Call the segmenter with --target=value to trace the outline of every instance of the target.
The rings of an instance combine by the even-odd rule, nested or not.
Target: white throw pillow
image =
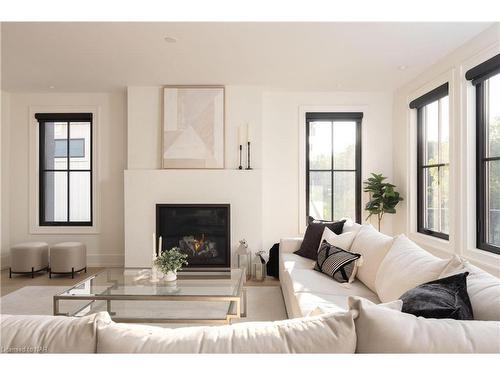
[[[375,285],[376,291],[381,301],[386,302],[398,299],[407,291],[421,284],[438,279],[445,268],[451,259],[441,259],[434,256],[420,247],[404,235],[400,235],[394,241],[394,243],[381,263],[377,275]]]
[[[107,321],[110,316],[106,313],[99,313],[79,318],[59,316],[31,315],[1,315],[0,319],[1,323],[1,344],[3,352],[14,353],[95,353],[97,342],[97,321],[102,320]]]
[[[318,249],[319,253],[319,251],[324,240],[325,240],[331,245],[340,248],[344,250],[349,251],[356,234],[355,232],[348,232],[338,235],[331,230],[325,226]]]
[[[467,284],[467,290],[472,307],[475,320],[500,321],[500,280],[492,275],[473,265],[466,260],[462,260],[458,256],[454,256],[440,276],[441,278],[468,271],[469,274],[466,280]]]
[[[349,297],[349,305],[352,312],[357,311],[356,324],[357,342],[356,353],[500,353],[500,322],[470,321],[464,321],[449,319],[428,319],[381,307],[365,299],[357,297]]]
[[[350,232],[354,232],[355,234],[356,235],[359,231],[361,227],[362,226],[349,218],[342,218],[339,220],[346,220],[343,227],[342,233]]]
[[[393,238],[379,232],[370,225],[362,225],[357,234],[351,246],[350,252],[362,254],[363,264],[357,271],[357,278],[373,291],[375,291],[375,280],[380,264],[390,248],[393,242]]]
[[[114,323],[110,321],[99,323],[97,353],[354,353],[356,345],[356,335],[352,312],[338,312],[340,313],[273,322],[264,322],[242,323],[224,326],[206,327],[193,327],[172,329],[141,325]]]

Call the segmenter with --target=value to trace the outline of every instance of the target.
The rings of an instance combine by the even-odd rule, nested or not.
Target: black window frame
[[[490,78],[500,73],[500,54],[489,59],[466,72],[465,79],[472,81],[472,86],[475,86],[475,105],[476,159],[476,248],[496,254],[500,254],[500,247],[493,245],[487,241],[488,235],[488,209],[487,205],[488,189],[488,175],[487,168],[490,161],[500,160],[500,156],[488,156],[488,141],[487,137],[489,124],[487,123],[488,105],[488,99],[486,96],[487,87],[485,82]]]
[[[39,226],[76,227],[89,227],[93,226],[93,134],[93,113],[38,113],[34,115],[38,122],[39,132],[39,150],[38,154],[39,160],[39,219]],[[45,198],[45,176],[47,172],[67,172],[67,221],[49,221],[45,220],[45,209],[46,205]],[[67,165],[66,169],[49,169],[45,168],[45,123],[67,122],[67,149],[66,151]],[[70,221],[70,172],[85,172],[90,174],[90,221]],[[70,122],[88,122],[90,126],[89,163],[91,169],[71,169],[70,156],[71,127]]]
[[[305,188],[306,194],[306,221],[309,216],[309,194],[310,172],[320,171],[331,172],[331,185],[333,190],[334,184],[334,172],[355,172],[355,221],[361,224],[361,191],[362,187],[361,183],[362,167],[362,135],[361,137],[363,112],[306,112],[306,184]],[[317,121],[354,121],[356,124],[355,162],[355,169],[334,169],[333,152],[332,153],[331,169],[310,169],[309,150],[309,139],[310,123]],[[334,196],[332,191],[331,197],[332,211],[332,220],[336,220],[333,216],[334,210]],[[332,130],[332,148],[333,146],[333,128]]]
[[[424,149],[424,107],[449,95],[449,84],[448,82],[434,89],[420,97],[414,100],[410,104],[410,109],[417,109],[417,232],[427,235],[445,240],[449,240],[449,234],[442,232],[435,231],[425,227],[425,197],[424,193],[425,187],[423,186],[424,182],[424,170],[428,168],[438,168],[438,176],[442,167],[446,167],[450,168],[450,159],[448,156],[448,163],[426,164],[423,163]],[[440,137],[440,133],[438,130],[438,137]]]

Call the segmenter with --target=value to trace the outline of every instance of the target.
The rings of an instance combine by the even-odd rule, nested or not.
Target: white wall
[[[406,198],[397,214],[393,230],[406,233],[422,246],[438,255],[458,254],[470,259],[492,273],[500,274],[500,256],[475,249],[475,219],[474,148],[474,121],[469,109],[472,100],[470,83],[466,82],[464,78],[465,71],[495,54],[500,53],[500,25],[494,25],[453,52],[431,67],[417,78],[396,91],[394,101],[393,116],[394,120],[393,127],[394,178],[396,185],[400,186]],[[416,175],[416,147],[414,115],[408,108],[408,102],[443,81],[450,81],[450,213],[450,241],[444,241],[417,233],[414,225],[416,214],[416,184],[414,176]]]
[[[8,230],[10,238],[2,244],[2,251],[6,251],[9,244],[32,240],[52,243],[70,240],[82,241],[87,245],[88,265],[114,266],[123,265],[124,260],[123,239],[123,173],[126,157],[126,102],[125,93],[52,93],[48,94],[36,93],[10,93],[10,114],[8,123],[2,123],[2,130],[9,135],[2,139],[4,145],[8,144],[9,150],[3,149],[9,160],[2,158],[2,166],[3,182],[8,181],[8,186],[2,190],[2,198],[10,202],[10,213],[3,208],[2,213],[7,215],[9,224]],[[29,127],[32,123],[29,118],[30,107],[73,106],[99,106],[99,120],[97,124],[101,129],[96,129],[98,136],[98,181],[100,193],[100,210],[94,214],[100,216],[100,225],[98,233],[90,234],[30,234],[29,215]]]
[[[263,223],[263,236],[264,248],[268,249],[273,243],[278,242],[281,237],[298,235],[300,231],[299,222],[300,207],[305,203],[305,181],[301,176],[300,162],[305,163],[305,155],[299,151],[305,149],[305,139],[299,145],[299,133],[304,126],[303,112],[312,110],[364,111],[362,126],[362,180],[366,179],[371,172],[381,172],[392,181],[393,173],[392,142],[392,94],[383,92],[266,92],[263,97]],[[392,235],[392,218],[389,214],[383,221],[382,230]],[[363,208],[366,201],[367,196],[363,193]],[[361,218],[367,217],[364,209]]]
[[[1,135],[0,144],[1,150],[0,154],[1,166],[0,176],[1,182],[1,218],[0,227],[1,235],[0,244],[1,248],[0,255],[0,267],[4,268],[8,261],[10,237],[10,219],[9,215],[10,209],[9,189],[10,155],[10,144],[9,140],[10,136],[9,122],[10,104],[10,94],[2,90],[1,95]]]

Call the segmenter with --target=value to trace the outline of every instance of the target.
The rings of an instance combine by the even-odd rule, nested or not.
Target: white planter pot
[[[175,281],[177,278],[177,272],[175,271],[168,271],[164,276],[164,280],[167,281]]]

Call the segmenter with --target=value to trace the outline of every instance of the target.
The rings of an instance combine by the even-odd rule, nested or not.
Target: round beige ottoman
[[[71,274],[73,279],[76,272],[87,271],[86,264],[86,247],[83,243],[77,242],[63,242],[51,246],[50,251],[50,260],[49,277],[51,278],[52,274]]]
[[[17,244],[11,247],[10,252],[10,261],[9,278],[11,278],[13,274],[31,274],[33,279],[36,272],[43,271],[48,269],[48,244],[43,242],[28,242]]]

